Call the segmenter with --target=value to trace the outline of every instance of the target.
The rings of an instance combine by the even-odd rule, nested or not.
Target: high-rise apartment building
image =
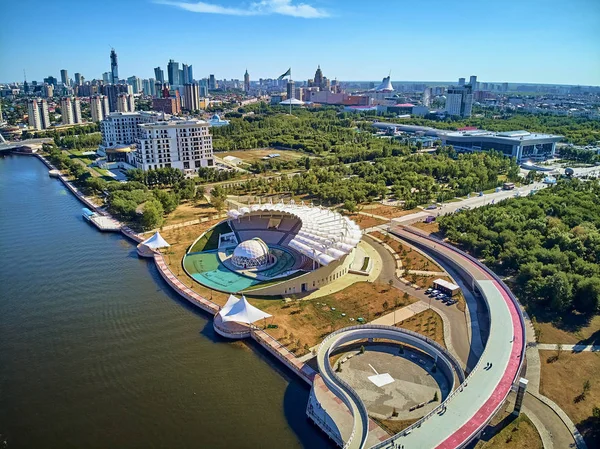
[[[159,83],[164,84],[165,81],[164,76],[164,71],[159,67],[155,67],[154,70],[156,82],[161,82]]]
[[[431,87],[426,87],[424,90],[422,100],[423,105],[427,107],[428,107],[431,105],[431,101],[432,91]]]
[[[133,94],[123,93],[119,93],[117,100],[117,112],[135,112],[135,103]]]
[[[96,95],[90,98],[90,105],[92,120],[94,122],[98,122],[103,120],[110,112],[108,100],[107,96],[101,95]]]
[[[35,98],[28,101],[28,114],[29,126],[37,130],[45,129],[50,127],[50,122],[49,118],[48,105],[47,101],[43,99],[35,99]]]
[[[193,83],[184,85],[184,108],[189,111],[195,111],[200,109],[199,104],[199,87],[197,83]]]
[[[68,125],[70,124],[74,124],[74,117],[73,110],[72,101],[70,97],[63,97],[60,102],[61,112],[62,124]]]
[[[179,75],[179,63],[171,59],[168,64],[167,68],[168,76],[168,81],[171,86],[177,86],[180,84]]]
[[[113,85],[112,83],[107,85],[103,86],[103,94],[107,96],[111,112],[117,112],[117,98],[120,93],[129,93],[128,89],[131,89],[131,86],[120,84]]]
[[[46,98],[52,98],[54,95],[54,85],[52,84],[46,84],[44,85],[44,89],[43,91]]]
[[[72,100],[73,112],[73,117],[74,121],[76,124],[81,123],[83,123],[83,120],[81,112],[81,108],[80,99],[76,97],[75,97],[73,101]]]
[[[148,81],[149,85],[150,93],[149,95],[154,96],[156,95],[156,81],[154,78],[150,78]]]
[[[246,70],[244,76],[244,90],[247,94],[249,92],[250,88],[250,77],[248,72],[246,68]]]
[[[70,81],[68,77],[68,73],[66,69],[61,69],[60,71],[61,77],[61,81],[64,86],[68,86],[70,85]]]
[[[471,115],[473,98],[472,89],[470,85],[463,85],[465,86],[449,87],[446,94],[446,112],[450,115],[464,117],[470,117]]]
[[[58,86],[58,82],[56,78],[52,76],[48,76],[48,77],[43,79],[43,82],[50,85],[57,86]]]
[[[140,111],[131,113],[113,112],[104,117],[100,124],[100,128],[102,135],[102,140],[100,148],[104,149],[120,145],[129,145],[134,143],[137,137],[138,130],[137,125],[141,123],[149,123],[161,120],[163,114],[155,112]]]
[[[458,81],[458,85],[460,86],[464,86],[465,84],[465,80],[466,82],[465,78],[459,78]]]
[[[189,176],[194,174],[201,167],[210,167],[214,166],[212,142],[212,137],[209,132],[209,124],[201,120],[171,120],[138,125],[139,132],[136,140],[135,165],[144,170],[168,167],[177,168]]]
[[[191,83],[191,81],[189,77],[189,69],[188,71],[189,66],[186,64],[182,64],[181,77],[182,83],[184,86]]]
[[[102,76],[102,77],[104,84],[110,84],[111,82],[111,76],[110,72],[104,72]]]
[[[110,57],[111,65],[111,83],[114,84],[118,84],[119,80],[117,55],[115,49],[111,49]]]

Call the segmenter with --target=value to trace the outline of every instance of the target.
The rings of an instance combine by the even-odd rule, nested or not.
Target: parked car
[[[435,205],[430,205],[426,207],[425,210],[434,210],[438,207]]]
[[[431,291],[431,295],[435,296],[439,294],[440,293],[439,291],[434,289],[434,290]]]
[[[430,294],[433,290],[434,289],[430,287],[430,289],[429,287],[426,291],[426,294]]]

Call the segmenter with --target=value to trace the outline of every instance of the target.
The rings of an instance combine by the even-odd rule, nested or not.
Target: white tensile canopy
[[[280,102],[279,104],[282,105],[291,105],[295,106],[304,105],[304,102],[295,98],[290,98],[292,99],[287,99]]]
[[[155,249],[171,246],[164,239],[160,234],[158,230],[153,236],[142,242],[142,244],[150,248]]]
[[[256,204],[249,207],[243,207],[238,210],[228,210],[228,216],[232,219],[238,219],[253,212],[279,212],[293,215],[301,221],[301,229],[287,245],[305,256],[323,265],[327,265],[349,254],[358,244],[362,236],[362,232],[356,223],[336,212],[326,209],[305,205],[298,205],[291,202],[287,204]]]
[[[249,324],[251,324],[261,319],[268,318],[272,316],[249,304],[244,295],[240,298],[230,294],[228,301],[219,312],[223,322],[232,321]]]

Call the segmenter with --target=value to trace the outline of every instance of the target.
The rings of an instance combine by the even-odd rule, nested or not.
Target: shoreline
[[[296,374],[311,387],[312,383],[317,372],[306,363],[301,360],[276,339],[266,332],[253,326],[245,335],[251,338]],[[185,285],[170,269],[165,262],[164,257],[160,252],[155,251],[152,259],[163,280],[177,293],[185,300],[209,314],[214,318],[221,308],[219,305],[200,295]],[[56,178],[81,202],[91,210],[101,215],[109,217],[122,224],[120,234],[136,244],[141,242],[145,239],[139,235],[90,200],[61,173]],[[44,156],[38,153],[22,153],[14,152],[10,154],[21,156],[32,156],[39,160],[50,170],[57,170]]]

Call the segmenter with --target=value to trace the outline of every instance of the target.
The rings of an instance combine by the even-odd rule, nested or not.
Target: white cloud
[[[155,0],[155,3],[163,4],[172,6],[192,12],[208,14],[217,14],[243,16],[262,15],[276,14],[302,18],[321,18],[330,17],[326,11],[304,3],[293,4],[293,0],[261,0],[257,2],[250,3],[248,7],[244,8],[225,7],[217,4],[201,2],[192,3],[168,0]]]

